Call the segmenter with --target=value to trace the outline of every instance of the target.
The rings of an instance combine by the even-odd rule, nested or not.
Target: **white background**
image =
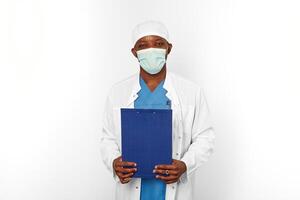
[[[300,4],[295,0],[202,0],[198,1],[160,0],[147,1],[143,0],[122,1],[76,0],[0,0],[0,187],[0,200],[93,200],[112,199],[114,182],[102,163],[99,151],[99,141],[104,100],[110,85],[138,71],[138,63],[131,54],[131,31],[135,24],[148,19],[162,20],[169,29],[173,50],[168,59],[168,69],[196,82],[204,87],[211,112],[217,137],[215,153],[208,162],[198,170],[195,194],[197,200],[300,200],[300,163],[299,159],[300,145],[300,105],[300,69],[300,16],[299,12]]]

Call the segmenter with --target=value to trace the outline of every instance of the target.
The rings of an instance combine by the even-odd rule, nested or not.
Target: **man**
[[[192,179],[196,169],[204,163],[212,153],[215,135],[210,122],[207,104],[202,89],[192,82],[172,73],[167,70],[166,62],[168,54],[171,52],[172,45],[169,41],[168,31],[162,23],[154,21],[146,21],[136,26],[133,32],[133,48],[130,50],[140,63],[139,73],[138,73],[114,85],[111,89],[106,101],[103,123],[103,129],[101,139],[101,152],[103,161],[112,174],[116,182],[116,200],[192,200]],[[133,174],[138,170],[138,164],[133,162],[122,160],[121,151],[121,135],[120,108],[141,108],[172,109],[173,116],[172,121],[173,160],[172,164],[168,165],[161,164],[156,166],[153,171],[156,175],[156,179],[150,179],[132,178]]]

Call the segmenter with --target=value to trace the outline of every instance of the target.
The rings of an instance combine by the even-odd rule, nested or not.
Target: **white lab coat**
[[[166,95],[171,101],[171,106],[173,114],[172,122],[173,146],[173,159],[184,161],[187,167],[187,171],[182,175],[177,183],[167,184],[166,191],[166,200],[193,200],[193,194],[192,190],[193,180],[193,176],[196,169],[208,160],[213,151],[215,135],[209,117],[209,112],[203,92],[203,90],[194,83],[168,71],[166,77],[163,87],[168,91]],[[116,183],[115,200],[140,200],[140,190],[141,178],[133,178],[128,184],[121,184],[111,165],[114,159],[121,155],[121,143],[120,108],[133,108],[135,99],[138,97],[136,93],[140,90],[139,77],[139,72],[114,85],[109,92],[106,102],[103,121],[103,127],[100,142],[100,149],[103,162],[110,172]]]

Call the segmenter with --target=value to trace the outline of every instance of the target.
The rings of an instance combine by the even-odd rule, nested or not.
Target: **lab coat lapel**
[[[174,88],[172,81],[172,74],[168,72],[167,71],[165,81],[163,87],[163,88],[167,90],[166,96],[171,100],[171,106],[175,105],[178,106],[179,102],[179,100]]]
[[[134,76],[133,85],[132,90],[128,99],[127,105],[125,105],[129,108],[133,108],[134,106],[134,101],[137,99],[138,95],[137,93],[139,92],[141,88],[140,86],[139,79],[139,75],[140,77],[139,73],[136,73]]]

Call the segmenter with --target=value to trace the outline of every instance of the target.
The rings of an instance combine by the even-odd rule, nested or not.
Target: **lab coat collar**
[[[174,105],[178,105],[179,103],[178,95],[177,95],[173,85],[172,78],[172,73],[171,73],[167,71],[165,80],[163,86],[163,88],[167,90],[166,96],[171,100],[171,104]],[[134,75],[134,79],[133,88],[131,94],[129,97],[128,103],[127,106],[129,106],[137,99],[138,95],[137,93],[139,92],[141,88],[140,86],[139,79],[140,75],[141,74],[137,73]]]

